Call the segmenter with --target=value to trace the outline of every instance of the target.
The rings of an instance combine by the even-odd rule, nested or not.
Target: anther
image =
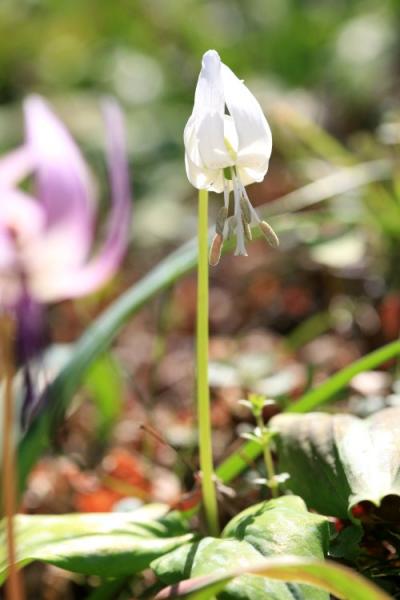
[[[222,248],[223,242],[223,237],[220,233],[216,233],[212,241],[210,249],[209,258],[209,263],[211,266],[215,266],[219,263],[221,255]]]
[[[270,225],[265,221],[260,221],[259,226],[268,243],[274,248],[277,248],[279,245],[279,240],[276,234]]]

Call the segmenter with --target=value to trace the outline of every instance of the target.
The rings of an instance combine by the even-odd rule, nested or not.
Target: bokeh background
[[[98,2],[94,0],[17,0],[2,0],[0,8],[0,94],[2,106],[0,117],[0,145],[5,148],[19,140],[20,102],[29,92],[38,92],[51,99],[89,153],[95,153],[101,134],[95,109],[100,95],[110,94],[118,98],[126,112],[139,216],[148,219],[140,225],[139,237],[185,236],[179,219],[168,219],[170,231],[162,216],[178,213],[190,193],[182,167],[182,130],[189,114],[202,53],[209,48],[217,49],[226,63],[243,78],[257,95],[274,127],[273,111],[279,103],[284,102],[343,138],[359,130],[375,128],[389,111],[398,107],[399,40],[398,35],[400,7],[396,0],[331,0],[250,0],[245,3],[238,0],[167,0]],[[154,209],[159,216],[147,226]]]
[[[306,211],[278,216],[274,221],[282,241],[279,251],[270,250],[262,240],[251,243],[247,259],[225,255],[211,274],[211,366],[215,460],[220,460],[240,441],[240,433],[251,427],[251,418],[237,401],[249,391],[261,392],[277,401],[275,410],[296,398],[303,390],[376,347],[398,337],[400,322],[399,268],[400,194],[398,147],[400,140],[400,3],[396,0],[97,0],[2,0],[0,4],[0,149],[5,151],[21,141],[22,133],[21,101],[30,92],[46,96],[80,143],[98,181],[99,201],[106,212],[108,205],[104,159],[104,140],[99,103],[103,95],[117,97],[125,112],[134,197],[131,248],[115,280],[90,298],[53,306],[49,316],[53,342],[72,343],[104,307],[158,263],[169,252],[196,234],[196,195],[184,175],[182,131],[190,112],[202,54],[212,47],[257,96],[271,124],[274,146],[270,169],[264,182],[248,191],[257,206],[268,203],[300,187],[360,163],[369,163],[365,172],[382,173],[373,185],[357,187],[347,194],[335,194],[335,178],[328,185],[331,198]],[[188,275],[149,304],[125,327],[109,355],[93,369],[60,431],[54,434],[54,449],[39,463],[30,480],[23,507],[28,512],[108,511],[150,500],[176,502],[193,484],[193,477],[171,449],[140,427],[141,423],[160,432],[197,469],[193,382],[195,303],[195,275]],[[351,392],[335,406],[363,415],[400,400],[400,388],[396,368],[365,374],[352,383]],[[97,583],[69,576],[48,566],[29,572],[32,599],[40,588],[46,598],[77,598]],[[260,496],[249,475],[241,484],[238,504],[243,506]],[[211,219],[221,200],[211,196]]]

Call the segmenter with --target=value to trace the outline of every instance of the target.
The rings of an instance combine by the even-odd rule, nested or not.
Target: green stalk
[[[198,269],[197,292],[197,327],[196,350],[197,382],[197,406],[199,433],[199,444],[201,477],[203,504],[210,535],[216,536],[219,534],[217,502],[216,497],[212,451],[210,407],[210,400],[208,379],[209,307],[208,242],[208,192],[200,189],[198,208]]]
[[[270,438],[268,442],[263,445],[263,455],[267,476],[270,483],[269,485],[273,499],[279,496],[277,483],[275,477],[275,472],[270,446]],[[265,430],[265,426],[263,418],[261,414],[256,417],[257,426],[262,432]]]

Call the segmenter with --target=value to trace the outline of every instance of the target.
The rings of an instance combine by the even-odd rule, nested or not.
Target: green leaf
[[[222,600],[237,599],[261,600],[266,598],[274,600],[300,598],[294,593],[287,596],[275,595],[265,591],[264,595],[252,595],[252,590],[245,587],[238,589],[231,588],[235,582],[242,580],[247,582],[250,578],[260,580],[264,578],[282,580],[287,582],[306,583],[329,593],[342,600],[391,600],[387,594],[351,569],[329,561],[308,560],[292,556],[283,556],[278,558],[271,558],[261,562],[226,571],[221,570],[217,575],[207,575],[184,581],[179,584],[165,589],[156,596],[156,600],[163,600],[169,598],[184,598],[192,600],[208,600],[216,597]],[[308,600],[312,596],[304,596]]]
[[[93,401],[98,411],[97,427],[99,439],[103,439],[107,437],[120,414],[122,406],[122,380],[121,371],[117,363],[110,354],[105,354],[97,360],[89,369],[85,377],[85,385],[89,390]]]
[[[354,376],[362,372],[373,369],[390,359],[400,354],[400,341],[395,341],[384,346],[378,350],[374,351],[336,373],[329,378],[319,386],[303,395],[298,401],[288,406],[287,412],[295,412],[302,413],[307,412],[320,405],[334,400],[337,394],[346,387]],[[229,483],[243,471],[261,454],[262,450],[259,444],[252,441],[243,445],[233,453],[217,468],[216,473],[219,479],[225,483]]]
[[[353,507],[360,502],[368,503],[364,508],[384,521],[400,523],[400,408],[390,408],[379,412],[364,420],[345,414],[332,415],[321,413],[310,413],[306,415],[280,414],[271,420],[271,426],[278,434],[276,441],[278,450],[279,468],[289,472],[290,477],[285,486],[302,497],[310,508],[315,509],[321,513],[347,519]]]
[[[329,557],[342,558],[348,561],[354,562],[360,553],[360,543],[364,534],[363,528],[359,525],[350,525],[339,532],[335,538],[330,542],[329,551]]]
[[[297,554],[301,556],[309,556],[315,558],[323,558],[328,549],[329,537],[329,526],[327,520],[322,516],[308,512],[304,501],[296,496],[285,496],[272,500],[263,502],[250,507],[233,518],[225,528],[222,534],[223,538],[233,537],[240,540],[244,539],[257,549],[264,556],[270,556],[284,553]]]
[[[165,516],[170,507],[163,505],[149,505],[131,513],[122,513],[49,515],[18,515],[15,519],[15,528],[18,566],[23,566],[35,560],[47,562],[68,570],[85,574],[93,574],[105,577],[114,577],[133,574],[146,568],[152,560],[193,539],[192,534],[187,534],[182,524]],[[0,537],[0,583],[7,577],[7,567],[5,535],[4,527]]]
[[[234,452],[217,467],[216,472],[217,478],[224,483],[228,483],[237,477],[242,472],[248,468],[261,454],[263,449],[258,442],[250,441],[241,445],[239,449]]]
[[[329,524],[325,518],[308,512],[302,499],[294,496],[288,496],[260,503],[249,508],[238,515],[226,526],[221,539],[207,538],[177,549],[154,561],[151,566],[164,583],[171,584],[193,577],[209,575],[211,568],[213,573],[230,571],[235,568],[251,567],[258,563],[265,557],[287,554],[322,559],[327,550],[329,538]],[[321,591],[302,586],[290,586],[251,575],[243,575],[229,584],[221,598],[238,598],[256,600],[267,597],[278,600],[292,600],[294,592],[297,599],[318,600],[327,600],[327,595]]]
[[[175,583],[190,577],[196,577],[213,573],[231,570],[234,566],[258,564],[263,557],[248,542],[231,539],[221,539],[206,537],[199,542],[179,549],[165,556],[165,560],[156,561],[155,569],[156,573],[164,583]],[[284,583],[277,583],[250,576],[245,576],[230,584],[226,598],[232,598],[239,597],[245,599],[258,600],[267,597],[276,600],[292,600],[293,596]]]
[[[162,261],[149,273],[122,295],[94,321],[74,346],[71,357],[47,390],[47,401],[37,415],[19,446],[19,487],[23,490],[26,478],[39,456],[48,447],[50,438],[68,406],[75,392],[79,389],[85,374],[95,360],[107,350],[124,324],[158,293],[172,284],[195,267],[197,260],[197,244],[195,239],[185,244]],[[378,180],[383,180],[391,176],[391,162],[384,160],[378,160],[337,171],[288,194],[278,200],[268,204],[261,213],[264,218],[302,209],[332,197]]]
[[[303,413],[311,410],[320,405],[332,400],[344,388],[345,388],[356,375],[362,372],[374,369],[375,367],[400,354],[400,341],[395,341],[384,346],[372,352],[351,364],[330,377],[318,387],[305,394],[296,402],[288,407],[287,411]]]

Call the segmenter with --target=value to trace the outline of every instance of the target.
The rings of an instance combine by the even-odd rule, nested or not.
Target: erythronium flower
[[[184,133],[186,171],[189,181],[198,189],[204,189],[224,194],[224,206],[221,210],[217,219],[216,232],[210,252],[210,261],[212,265],[218,262],[223,241],[235,231],[237,236],[236,255],[246,255],[245,238],[251,239],[251,225],[258,224],[271,246],[278,246],[278,238],[270,226],[259,218],[248,197],[245,186],[251,183],[262,181],[267,171],[272,148],[272,138],[270,128],[259,104],[251,92],[221,60],[216,50],[210,50],[204,54],[196,89],[193,111],[187,123]],[[230,202],[230,191],[233,191],[233,202]]]
[[[17,321],[17,352],[19,362],[25,364],[42,350],[44,345],[43,310],[47,303],[83,296],[101,287],[117,270],[127,247],[130,228],[131,204],[122,115],[117,105],[110,100],[104,102],[104,113],[107,130],[107,157],[112,205],[107,224],[105,239],[101,248],[92,257],[91,252],[95,236],[96,198],[95,189],[87,166],[77,146],[67,130],[42,97],[31,96],[24,103],[26,138],[22,147],[10,153],[0,160],[0,308],[14,314]],[[33,189],[31,194],[16,186],[28,176],[33,176]]]
[[[24,105],[26,125],[26,140],[24,146],[0,159],[0,303],[4,306],[14,306],[25,295],[42,304],[85,295],[96,290],[114,274],[119,265],[127,246],[130,226],[130,192],[122,118],[118,107],[111,101],[104,102],[104,111],[108,134],[108,162],[112,203],[106,239],[101,250],[91,258],[90,253],[94,241],[96,204],[95,192],[89,171],[75,142],[44,100],[36,95],[27,99]],[[34,175],[34,189],[32,195],[15,186],[28,175]]]

